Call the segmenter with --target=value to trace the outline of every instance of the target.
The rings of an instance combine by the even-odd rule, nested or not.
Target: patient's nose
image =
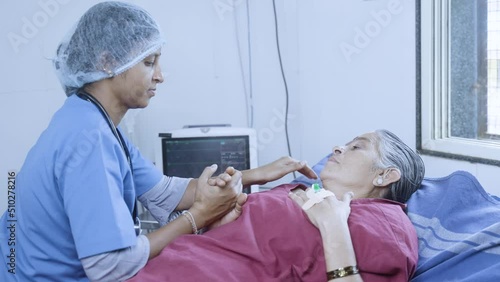
[[[344,148],[340,146],[335,146],[333,149],[333,153],[336,154],[342,154],[344,152]]]

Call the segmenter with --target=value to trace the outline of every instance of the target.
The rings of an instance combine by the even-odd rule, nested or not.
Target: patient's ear
[[[393,168],[388,168],[381,172],[373,181],[373,185],[376,187],[385,187],[391,184],[400,180],[401,176],[399,169]]]

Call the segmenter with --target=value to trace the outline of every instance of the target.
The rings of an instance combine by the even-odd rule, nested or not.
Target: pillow
[[[419,241],[419,260],[416,273],[411,282],[426,281],[500,281],[500,198],[487,193],[472,174],[464,171],[456,171],[442,178],[424,178],[420,189],[415,192],[407,203],[409,217],[415,227]],[[329,154],[311,168],[319,175],[330,155]],[[317,181],[301,176],[291,182],[310,186]]]

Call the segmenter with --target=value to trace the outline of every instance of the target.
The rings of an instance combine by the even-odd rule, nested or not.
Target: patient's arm
[[[356,258],[353,246],[347,221],[347,217],[340,216],[338,217],[332,217],[331,220],[323,222],[319,227],[322,239],[326,263],[326,268],[327,272],[333,270],[350,266],[357,266]],[[342,281],[363,281],[360,274],[356,275],[351,275],[344,277]]]
[[[241,177],[243,186],[258,184],[262,184],[279,179],[292,172],[297,171],[309,178],[316,179],[317,177],[316,173],[308,166],[306,162],[296,160],[287,156],[286,157],[282,157],[271,163],[252,169],[241,171],[242,175]],[[193,203],[196,188],[198,184],[199,179],[191,179],[181,200],[175,210],[185,210],[190,208]],[[226,184],[220,182],[216,183],[217,179],[213,177],[208,180],[209,185],[216,185],[223,188]]]
[[[316,179],[317,177],[316,173],[308,166],[306,162],[296,160],[288,156],[280,158],[273,162],[259,167],[254,169],[242,171],[243,175],[243,185],[259,184],[263,184],[279,179],[288,174],[292,172],[297,171],[309,178]]]
[[[314,205],[305,211],[310,221],[319,229],[322,239],[327,272],[346,267],[357,265],[354,249],[350,234],[348,223],[348,219],[350,212],[350,202],[352,198],[352,193],[346,193],[340,201],[334,196],[327,197],[322,201]],[[301,207],[308,199],[306,192],[300,189],[297,189],[290,193],[290,198],[294,200]],[[343,277],[342,281],[363,281],[360,274]]]

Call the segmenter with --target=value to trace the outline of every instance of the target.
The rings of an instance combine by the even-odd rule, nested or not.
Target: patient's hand
[[[226,168],[225,172],[220,174],[216,177],[212,177],[207,180],[208,184],[212,186],[217,186],[221,188],[224,188],[231,183],[231,181],[237,171],[237,170],[230,166],[230,167]],[[238,196],[242,191],[242,183],[241,178],[240,178],[236,185],[231,186],[231,187],[235,192]]]
[[[243,193],[242,193],[238,196],[237,201],[235,207],[228,213],[219,220],[216,221],[207,227],[208,230],[221,226],[227,223],[234,221],[241,215],[243,206],[247,199],[247,194]]]
[[[353,197],[353,192],[348,192],[343,195],[342,199],[337,199],[334,195],[326,197],[320,202],[315,204],[310,208],[304,211],[307,215],[312,224],[320,229],[333,223],[338,222],[347,222],[351,210],[350,207],[350,203]],[[289,195],[290,198],[302,208],[309,199],[306,192],[313,188],[309,188],[305,191],[298,189],[293,190]]]
[[[292,172],[297,171],[309,178],[313,179],[317,179],[316,173],[310,168],[306,162],[296,160],[288,156],[285,156],[269,164],[244,172],[248,172],[242,175],[245,178],[249,173],[251,180],[251,184],[262,184],[279,179],[288,174]],[[249,183],[245,179],[244,179],[244,183]]]

